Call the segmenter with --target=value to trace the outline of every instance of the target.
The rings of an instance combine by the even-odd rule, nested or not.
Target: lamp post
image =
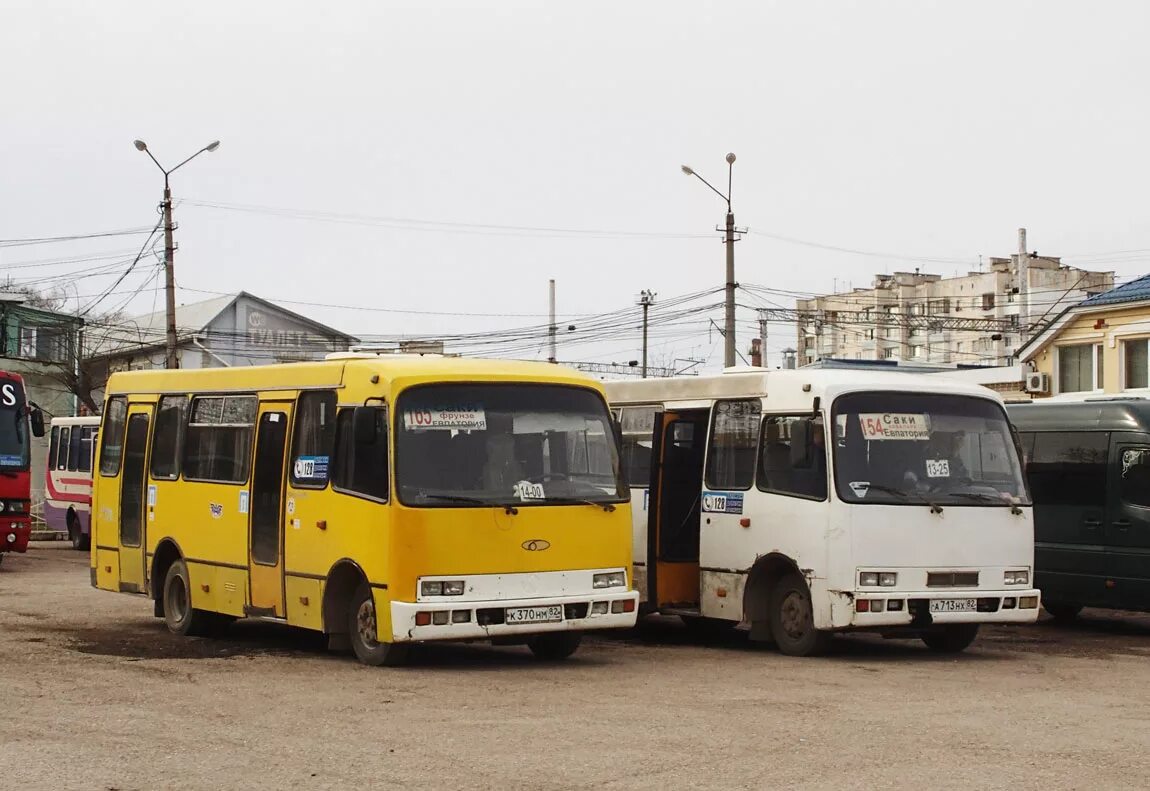
[[[724,335],[724,367],[733,367],[736,363],[735,312],[734,245],[736,229],[730,200],[733,167],[736,157],[734,153],[728,153],[726,158],[729,168],[727,194],[723,194],[690,167],[684,164],[681,168],[684,174],[696,177],[725,201],[727,205],[725,228],[715,230],[725,230],[726,260],[726,283]]]
[[[202,153],[215,151],[220,146],[220,140],[213,141],[172,168],[166,170],[152,154],[143,140],[134,140],[136,149],[147,154],[164,175],[164,189],[162,207],[164,218],[165,246],[166,342],[166,368],[173,369],[178,368],[177,349],[177,338],[175,318],[174,264],[174,255],[172,205],[169,175]]]

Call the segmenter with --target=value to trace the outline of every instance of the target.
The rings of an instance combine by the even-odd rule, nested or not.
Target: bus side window
[[[362,407],[359,409],[372,409],[375,414],[376,429],[372,438],[356,437],[354,420],[356,408],[345,408],[340,410],[337,418],[334,468],[332,474],[333,489],[386,501],[388,497],[388,429],[386,409],[377,407]],[[445,459],[432,459],[431,463],[443,463]]]
[[[81,441],[81,426],[75,426],[71,429],[68,451],[67,470],[76,472],[80,465]]]
[[[304,488],[325,488],[330,476],[330,464],[336,437],[336,397],[333,391],[304,392],[300,395],[296,414],[291,456],[289,467],[292,486]]]
[[[50,442],[46,466],[49,471],[53,471],[56,469],[59,446],[60,426],[52,426],[50,434]]]
[[[650,482],[652,446],[656,412],[656,407],[628,407],[620,410],[619,420],[622,434],[621,461],[625,479],[630,487],[647,488]]]
[[[762,406],[758,398],[734,401],[720,401],[715,404],[706,464],[706,485],[713,489],[742,490],[749,489],[754,481]]]
[[[1122,452],[1121,495],[1122,500],[1128,504],[1140,507],[1150,507],[1150,448],[1123,448]]]
[[[81,472],[91,473],[92,469],[92,451],[94,444],[94,426],[83,426],[80,431],[80,453],[76,469]]]
[[[186,396],[164,396],[160,400],[154,425],[152,443],[151,474],[154,479],[176,480],[179,476],[180,471],[179,462],[182,448],[187,401]]]
[[[117,476],[120,470],[126,420],[127,405],[125,397],[114,397],[108,401],[102,425],[103,442],[101,446],[100,465],[100,473],[104,476]]]
[[[813,419],[808,415],[796,416],[770,416],[763,423],[758,484],[760,490],[781,494],[823,500],[827,498],[826,451],[822,417]],[[802,443],[802,447],[795,446],[796,441]],[[803,430],[794,430],[801,426]]]
[[[66,426],[60,428],[60,438],[58,452],[55,469],[59,471],[67,470],[68,462],[70,440],[70,428]]]
[[[248,480],[257,403],[255,395],[229,395],[225,396],[198,396],[192,399],[189,419],[185,433],[183,453],[183,468],[185,479],[211,482],[242,483]]]
[[[1037,432],[1035,438],[1033,457],[1029,468],[1032,497],[1037,505],[1075,505],[1085,507],[1101,507],[1106,500],[1109,434],[1104,432]]]

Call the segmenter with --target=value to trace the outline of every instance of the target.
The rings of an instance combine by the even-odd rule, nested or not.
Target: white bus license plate
[[[974,599],[958,599],[956,600],[946,599],[940,600],[930,600],[929,611],[933,613],[972,612],[977,612],[977,601]]]
[[[526,624],[559,622],[563,620],[562,607],[558,604],[549,606],[514,608],[508,608],[505,612],[505,624]]]

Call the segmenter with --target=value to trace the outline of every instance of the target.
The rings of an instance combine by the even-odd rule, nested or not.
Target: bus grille
[[[975,572],[928,572],[927,579],[927,587],[977,587],[979,583],[979,574],[976,570]]]

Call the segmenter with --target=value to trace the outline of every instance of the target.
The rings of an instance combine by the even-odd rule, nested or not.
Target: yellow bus
[[[415,641],[485,640],[525,644],[541,659],[562,659],[576,651],[583,631],[634,626],[638,594],[632,589],[629,493],[620,474],[617,434],[599,385],[587,376],[554,365],[420,356],[343,354],[318,362],[254,367],[117,373],[109,379],[99,441],[93,500],[92,585],[101,589],[147,595],[172,632],[200,635],[240,617],[260,618],[325,632],[331,649],[351,649],[366,665],[402,664]]]

